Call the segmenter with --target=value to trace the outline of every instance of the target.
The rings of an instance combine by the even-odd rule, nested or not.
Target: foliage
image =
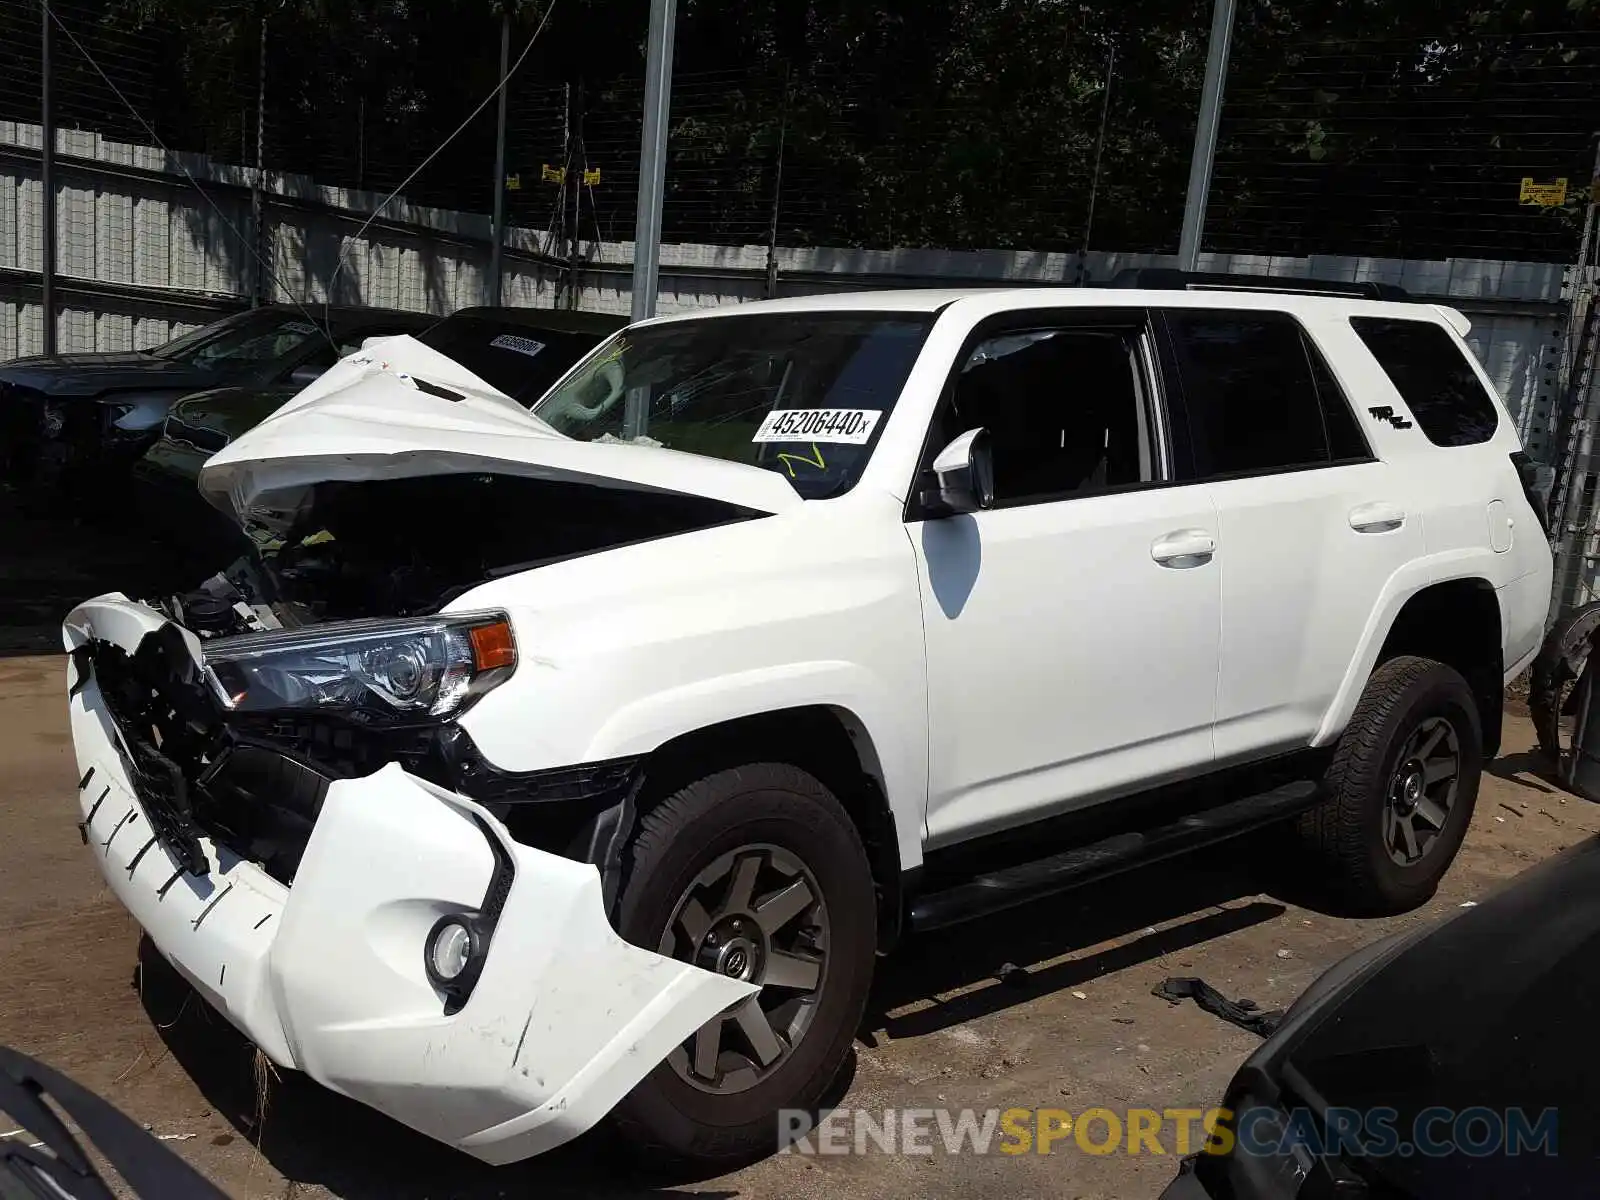
[[[675,74],[694,98],[675,112],[667,229],[709,240],[764,238],[776,198],[781,241],[853,245],[1078,249],[1085,241],[1091,191],[1095,192],[1094,246],[1170,250],[1176,242],[1210,19],[1210,0],[680,0]],[[1563,91],[1544,98],[1533,82],[1558,79],[1562,87],[1600,80],[1600,2],[1585,0],[1240,0],[1213,210],[1216,242],[1313,252],[1354,244],[1352,219],[1371,215],[1363,244],[1416,241],[1429,205],[1410,213],[1354,212],[1378,193],[1466,189],[1483,205],[1501,205],[1519,170],[1585,176],[1590,114]],[[495,83],[502,11],[511,16],[515,55],[553,2],[554,14],[510,91],[513,118],[527,122],[552,84],[586,83],[590,138],[607,144],[606,229],[631,223],[627,149],[636,137],[640,77],[648,0],[56,0],[113,50],[120,32],[164,47],[139,94],[172,144],[254,161],[261,19],[266,18],[265,162],[337,183],[391,188],[453,129]],[[493,106],[407,192],[425,201],[483,211],[492,198]],[[1459,129],[1423,137],[1425,103],[1458,102]],[[1116,61],[1098,179],[1094,173],[1109,57]],[[1521,124],[1500,112],[1511,94],[1533,115]],[[563,111],[536,109],[555,141]],[[1528,213],[1530,239],[1560,217]],[[1438,163],[1469,162],[1453,176]],[[782,194],[775,166],[783,145]]]

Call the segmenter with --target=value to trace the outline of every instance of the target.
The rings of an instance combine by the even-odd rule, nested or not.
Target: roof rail
[[[1152,290],[1226,291],[1319,295],[1387,301],[1408,301],[1413,299],[1406,290],[1396,285],[1371,281],[1338,281],[1258,275],[1188,272],[1172,268],[1143,267],[1122,269],[1108,282],[1110,287]]]

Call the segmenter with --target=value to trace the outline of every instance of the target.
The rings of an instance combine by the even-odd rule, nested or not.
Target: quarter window
[[[1499,421],[1497,409],[1463,350],[1443,328],[1430,322],[1401,319],[1352,317],[1353,328],[1394,385],[1429,441],[1438,446],[1464,446],[1485,443],[1495,434]]]

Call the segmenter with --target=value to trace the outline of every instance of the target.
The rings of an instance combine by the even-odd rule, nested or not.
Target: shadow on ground
[[[623,1197],[659,1196],[661,1188],[702,1181],[703,1176],[664,1174],[639,1168],[604,1126],[550,1154],[510,1167],[486,1167],[296,1073],[281,1073],[267,1084],[263,1112],[253,1047],[194,995],[146,939],[141,948],[142,1001],[157,1032],[212,1106],[289,1181],[326,1187],[347,1200],[412,1200],[441,1195],[481,1200],[513,1195]],[[899,953],[882,962],[864,1026],[900,1039],[922,1036],[1278,917],[1285,905],[1256,899],[1264,887],[1251,840],[1138,870],[1077,894],[1062,896],[911,941]],[[852,1080],[853,1056],[827,1103],[839,1103]],[[1054,962],[1065,954],[1109,942],[1094,954]]]
[[[1256,837],[1139,869],[1101,883],[910,941],[881,966],[869,1004],[866,1028],[883,1030],[893,1039],[923,1036],[1189,948],[1232,932],[1276,919],[1286,911],[1284,903],[1253,899],[1265,891],[1310,907],[1321,907],[1313,895],[1289,895],[1290,885],[1253,866],[1271,848],[1269,837]],[[1077,949],[1101,945],[1095,953],[1062,959]]]
[[[254,1048],[190,989],[146,938],[140,944],[141,1001],[159,1036],[214,1109],[286,1179],[302,1185],[321,1185],[345,1200],[419,1200],[449,1196],[466,1200],[496,1200],[505,1196],[582,1197],[592,1200],[628,1200],[665,1194],[663,1189],[687,1179],[636,1167],[603,1127],[536,1160],[494,1168],[408,1129],[364,1105],[323,1088],[304,1075],[258,1066]],[[713,1190],[700,1193],[715,1200],[735,1194]]]
[[[1546,794],[1582,795],[1573,791],[1563,776],[1566,763],[1557,764],[1549,755],[1538,749],[1505,755],[1485,765],[1485,772]]]

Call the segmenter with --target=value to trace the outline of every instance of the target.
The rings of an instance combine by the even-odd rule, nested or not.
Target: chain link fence
[[[1199,34],[1033,2],[1008,34],[989,19],[897,72],[880,53],[792,59],[770,50],[734,55],[688,21],[679,31],[663,229],[669,242],[887,248],[1168,251],[1176,249],[1205,41]],[[1236,253],[1569,261],[1574,253],[1600,87],[1600,34],[1578,12],[1565,32],[1439,32],[1365,39],[1282,36],[1265,6],[1242,8],[1227,89],[1204,246]],[[497,80],[500,18],[488,2],[328,4],[313,23],[296,6],[227,0],[52,0],[60,26],[51,73],[57,124],[137,143],[151,130],[170,148],[386,194],[443,141]],[[643,14],[600,52],[569,53],[584,0],[569,0],[509,88],[506,192],[511,223],[540,231],[542,248],[561,260],[633,235],[640,123]],[[493,206],[496,129],[491,104],[405,190],[412,202],[481,214]],[[0,120],[38,121],[42,6],[38,0],[0,0]],[[539,14],[529,6],[513,22],[513,47],[525,45]]]

